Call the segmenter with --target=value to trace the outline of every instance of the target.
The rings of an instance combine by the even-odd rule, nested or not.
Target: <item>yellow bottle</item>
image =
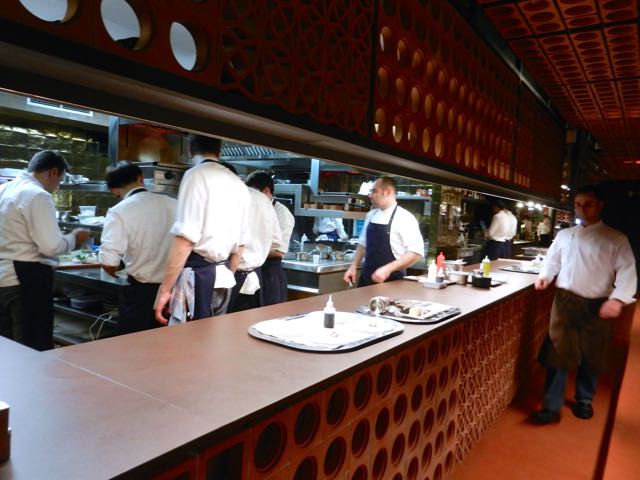
[[[484,276],[490,276],[491,268],[491,262],[488,257],[489,256],[485,256],[481,263],[481,267],[483,275]]]

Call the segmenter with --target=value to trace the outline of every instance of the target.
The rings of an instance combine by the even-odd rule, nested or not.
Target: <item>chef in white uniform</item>
[[[165,267],[172,241],[170,230],[175,218],[176,200],[168,196],[147,191],[144,186],[142,171],[138,166],[128,161],[120,161],[116,164],[107,168],[106,183],[111,192],[122,200],[108,211],[102,233],[100,250],[98,257],[103,269],[114,277],[123,257],[125,263],[129,285],[123,287],[119,301],[119,315],[118,320],[119,332],[123,334],[146,330],[157,326],[153,307],[158,288],[164,276]]]
[[[79,229],[63,236],[58,227],[52,194],[56,191],[69,166],[65,158],[58,151],[44,150],[35,154],[30,161],[26,172],[22,172],[17,178],[0,186],[0,335],[41,351],[53,348],[53,267],[58,263],[56,257],[69,252],[88,239],[89,231]]]
[[[282,235],[282,242],[270,252],[261,269],[262,273],[261,289],[263,306],[281,303],[287,301],[287,277],[282,265],[282,259],[289,249],[290,238],[295,224],[295,218],[288,208],[274,198],[274,183],[272,177],[265,171],[259,170],[251,173],[245,180],[247,186],[257,189],[267,197],[274,207]]]

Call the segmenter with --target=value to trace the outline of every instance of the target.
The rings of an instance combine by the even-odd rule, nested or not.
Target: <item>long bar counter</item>
[[[247,327],[259,320],[323,309],[326,295],[156,330],[59,349],[40,354],[6,341],[0,343],[0,364],[10,375],[0,375],[0,400],[11,404],[12,460],[0,466],[2,479],[43,478],[110,478],[116,476],[143,478],[290,478],[299,479],[328,478],[366,479],[443,477],[450,473],[514,396],[517,389],[535,367],[535,353],[545,333],[552,294],[532,291],[533,275],[503,272],[509,282],[486,291],[456,284],[442,290],[423,289],[416,282],[400,281],[332,294],[338,311],[352,311],[375,295],[436,301],[460,307],[463,314],[436,325],[406,325],[403,334],[353,352],[334,354],[299,352],[257,340],[247,335]]]

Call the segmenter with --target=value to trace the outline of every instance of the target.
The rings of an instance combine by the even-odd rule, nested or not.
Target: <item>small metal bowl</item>
[[[449,274],[449,278],[454,281],[455,281],[456,284],[462,285],[466,285],[468,281],[469,272],[457,271],[450,271]]]

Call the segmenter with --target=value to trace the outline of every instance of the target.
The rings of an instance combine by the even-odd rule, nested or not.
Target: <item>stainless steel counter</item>
[[[342,291],[347,289],[347,285],[343,280],[344,273],[349,267],[351,260],[321,260],[317,263],[310,261],[303,261],[291,259],[284,259],[282,262],[283,267],[286,271],[289,290],[300,292],[311,295],[317,295]]]
[[[282,262],[283,268],[290,270],[296,270],[306,272],[310,272],[318,274],[322,274],[336,272],[342,272],[347,270],[351,263],[351,260],[332,260],[328,259],[326,260],[322,259],[317,263],[310,261],[293,260],[284,259]]]

